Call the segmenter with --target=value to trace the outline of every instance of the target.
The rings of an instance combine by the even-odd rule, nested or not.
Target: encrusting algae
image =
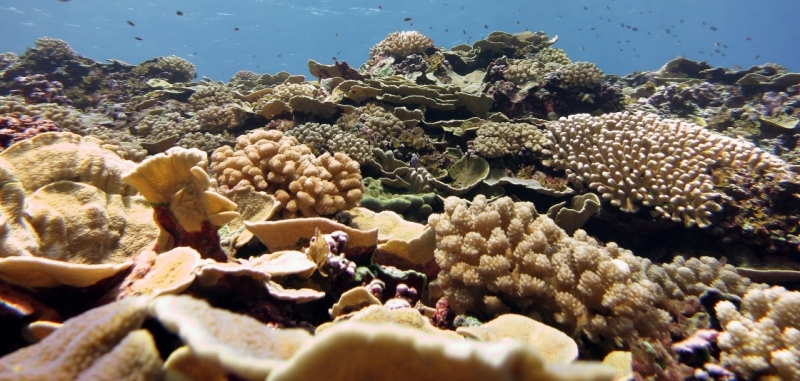
[[[678,58],[657,71],[610,78],[591,62],[573,62],[546,33],[491,33],[484,39],[447,50],[417,30],[391,33],[369,50],[369,60],[357,69],[335,58],[332,65],[308,61],[313,80],[300,75],[239,72],[227,83],[195,80],[195,66],[179,56],[161,57],[135,65],[95,62],[74,52],[65,41],[43,38],[21,55],[4,55],[0,64],[0,380],[310,380],[459,380],[800,379],[800,296],[792,288],[799,278],[800,162],[793,147],[774,149],[768,128],[780,128],[791,137],[800,76],[770,64],[736,72]]]

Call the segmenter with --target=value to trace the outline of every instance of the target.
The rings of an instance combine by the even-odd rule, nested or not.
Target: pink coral
[[[37,116],[33,117],[27,116],[18,117],[5,115],[0,117],[0,146],[7,148],[14,143],[27,139],[46,132],[60,132],[61,130],[53,121]]]
[[[19,95],[24,97],[27,103],[56,103],[62,105],[70,104],[72,103],[64,92],[64,88],[61,82],[55,81],[49,81],[43,74],[33,74],[35,75],[23,76],[15,78],[11,95]]]

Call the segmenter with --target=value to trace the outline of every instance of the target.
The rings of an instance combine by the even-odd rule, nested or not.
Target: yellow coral
[[[185,149],[181,147],[174,147],[163,154],[159,154],[147,159],[131,171],[123,175],[123,180],[137,188],[149,202],[163,204],[168,203],[172,212],[183,227],[188,231],[199,231],[202,227],[202,222],[207,220],[215,225],[220,226],[237,217],[238,213],[234,212],[236,204],[214,191],[211,180],[204,170],[207,165],[206,154],[198,149]]]

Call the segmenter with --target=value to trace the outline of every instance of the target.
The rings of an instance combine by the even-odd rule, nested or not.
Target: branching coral
[[[284,83],[276,86],[272,89],[271,98],[278,99],[287,102],[293,97],[298,96],[303,96],[314,97],[320,90],[316,87],[307,83]]]
[[[473,146],[476,152],[480,155],[489,158],[493,158],[500,157],[504,155],[513,155],[522,153],[523,151],[532,152],[537,152],[548,145],[548,141],[546,132],[538,129],[537,127],[529,124],[519,123],[497,122],[488,122],[481,125],[477,132],[477,137],[474,141]]]
[[[416,31],[391,32],[386,38],[374,46],[370,50],[370,57],[376,57],[387,55],[402,58],[412,54],[421,54],[426,52],[427,50],[435,48],[433,40],[421,33]]]
[[[544,64],[553,63],[559,65],[567,65],[573,62],[568,58],[566,53],[563,49],[557,48],[553,48],[548,46],[541,49],[535,54],[534,59]]]
[[[194,64],[183,58],[174,55],[170,56],[156,58],[155,67],[165,72],[165,76],[171,80],[177,82],[185,82],[193,80],[196,76],[196,72]]]
[[[297,215],[308,216],[328,215],[356,206],[362,197],[364,190],[358,163],[342,153],[332,155],[328,153],[315,157],[309,148],[300,144],[292,137],[285,136],[279,131],[270,131],[261,130],[238,137],[235,149],[225,146],[214,152],[211,167],[221,186],[231,188],[251,186],[258,190],[274,194],[281,205],[283,215],[287,217]]]
[[[623,112],[593,117],[587,114],[573,115],[548,124],[555,168],[566,169],[570,181],[577,186],[587,185],[598,192],[604,200],[628,212],[637,212],[640,204],[654,207],[655,214],[677,221],[684,221],[687,226],[709,226],[711,213],[721,210],[710,172],[711,168],[721,166],[747,166],[755,170],[782,170],[783,164],[780,160],[746,142],[712,133],[694,124],[676,120],[661,120],[656,115],[640,113],[634,114]]]
[[[487,315],[496,315],[510,309],[538,316],[546,322],[553,321],[573,335],[585,335],[589,340],[613,347],[639,337],[660,338],[667,333],[671,319],[667,311],[671,300],[680,301],[688,295],[696,296],[711,284],[735,293],[743,292],[748,284],[727,267],[711,258],[677,262],[662,269],[612,243],[602,246],[580,229],[571,238],[549,218],[537,215],[532,203],[513,202],[505,196],[488,205],[485,198],[478,195],[468,207],[465,201],[454,197],[445,199],[444,213],[430,216],[429,223],[435,231],[437,242],[435,260],[440,267],[439,282],[450,305],[457,313],[470,312]]]
[[[558,69],[558,73],[561,79],[561,86],[566,88],[577,86],[591,88],[601,83],[604,78],[602,71],[593,63],[589,62],[576,62],[564,65]]]
[[[751,289],[743,298],[740,312],[730,301],[719,302],[716,306],[716,312],[724,331],[719,334],[717,340],[721,353],[722,364],[746,379],[750,379],[757,375],[773,375],[785,380],[800,380],[800,292],[787,290],[781,287],[773,287],[765,290]]]
[[[510,63],[503,73],[503,78],[508,81],[518,84],[535,81],[541,81],[545,74],[553,70],[553,68],[548,68],[542,63],[536,60],[528,59],[514,60]]]

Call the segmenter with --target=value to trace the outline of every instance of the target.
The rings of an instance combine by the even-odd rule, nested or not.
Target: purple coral
[[[44,75],[38,74],[33,75],[18,77],[14,80],[14,87],[11,91],[11,95],[20,95],[24,97],[27,103],[56,103],[62,105],[71,104],[72,102],[67,97],[64,92],[64,88],[61,82],[55,81],[48,81]]]

